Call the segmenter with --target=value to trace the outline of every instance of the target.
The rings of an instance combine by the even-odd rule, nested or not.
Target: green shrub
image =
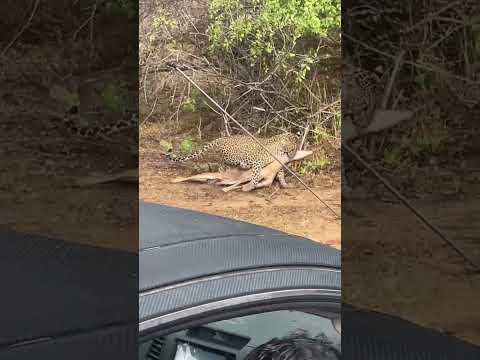
[[[317,174],[321,172],[323,170],[329,167],[331,164],[330,160],[326,158],[320,158],[315,160],[305,161],[302,165],[300,169],[300,174],[302,175],[313,174]]]
[[[191,92],[189,97],[183,102],[181,106],[181,110],[187,112],[195,112],[201,110],[203,110],[208,107],[206,107],[204,97],[202,93],[195,88],[193,88]]]
[[[196,112],[197,108],[197,104],[195,98],[189,97],[183,102],[181,106],[181,110],[185,112]]]
[[[325,37],[334,32],[338,33],[340,26],[340,0],[211,0],[209,6],[209,14],[210,22],[209,31],[212,51],[230,51],[236,49],[242,49],[248,53],[251,65],[258,63],[265,65],[271,60],[282,60],[284,67],[289,62],[296,61],[299,79],[304,79],[312,64],[318,56],[318,42],[314,42],[308,46],[309,40]],[[298,44],[301,50],[295,51]]]
[[[397,169],[401,164],[403,160],[403,154],[404,150],[405,149],[400,146],[394,146],[387,148],[384,150],[383,161],[386,167],[390,169]]]
[[[180,144],[180,148],[182,152],[186,153],[190,153],[194,150],[195,144],[192,138],[185,138]]]
[[[110,111],[115,112],[120,112],[126,107],[127,99],[127,95],[124,89],[125,84],[118,82],[110,82],[101,90],[100,97],[101,95],[103,105]]]

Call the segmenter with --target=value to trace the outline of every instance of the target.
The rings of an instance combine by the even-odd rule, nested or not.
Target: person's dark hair
[[[297,332],[281,339],[275,338],[268,342],[258,347],[248,354],[245,360],[341,360],[340,352],[336,349],[326,337],[322,335],[311,339],[306,332]]]

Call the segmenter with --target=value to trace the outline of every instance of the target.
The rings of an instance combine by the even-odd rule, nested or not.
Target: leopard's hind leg
[[[281,187],[284,188],[291,188],[292,186],[292,185],[287,183],[285,179],[285,172],[283,168],[278,172],[277,177],[278,179]]]
[[[261,164],[254,164],[251,169],[251,173],[252,173],[250,182],[247,184],[243,186],[242,190],[245,191],[250,191],[256,188],[259,183],[262,179],[262,168]]]

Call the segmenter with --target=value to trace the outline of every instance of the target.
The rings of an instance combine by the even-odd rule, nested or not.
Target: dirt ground
[[[0,226],[8,229],[76,242],[133,251],[138,251],[137,208],[137,188],[130,185],[107,185],[84,188],[78,188],[71,186],[75,180],[94,171],[113,171],[134,162],[127,157],[115,155],[115,147],[111,148],[82,143],[58,133],[55,128],[47,128],[55,121],[47,118],[41,118],[31,114],[26,116],[4,119],[0,127],[0,159],[2,171],[0,184]],[[35,135],[38,125],[49,136],[47,141],[40,141]]]
[[[335,219],[333,214],[299,183],[294,178],[287,178],[287,182],[295,186],[289,189],[282,189],[275,185],[271,188],[261,189],[251,192],[233,191],[225,194],[221,188],[212,184],[195,183],[189,182],[172,184],[171,180],[176,177],[191,175],[191,169],[175,166],[167,161],[159,147],[152,145],[142,145],[140,155],[140,196],[142,200],[183,208],[195,210],[248,222],[269,227],[293,234],[307,237],[326,245],[340,248],[341,222]],[[307,183],[335,212],[340,213],[340,175],[338,171],[316,176]]]
[[[424,225],[419,223],[403,205],[374,201],[355,202],[349,204],[363,217],[355,217],[344,213],[342,232],[342,282],[345,301],[365,308],[393,314],[425,326],[430,327],[480,345],[480,314],[478,310],[478,300],[480,296],[480,274],[467,274],[471,270],[452,248],[446,245]],[[480,230],[480,208],[477,200],[461,201],[444,201],[436,199],[425,199],[414,203],[422,211],[450,238],[454,240],[476,263],[480,265],[480,250],[478,234]]]
[[[344,210],[351,207],[356,215],[342,210],[342,275],[343,293],[347,302],[363,307],[402,317],[418,324],[430,327],[480,345],[480,320],[478,306],[480,295],[480,275],[472,273],[472,267],[448,245],[416,218],[404,205],[399,203],[374,177],[367,174],[364,182],[372,190],[373,198],[344,202]],[[479,133],[472,120],[479,117],[478,108],[464,113],[461,127],[451,131],[451,142],[448,147],[452,149],[461,144],[462,150],[458,156],[451,156],[448,150],[434,157],[431,165],[425,166],[406,182],[405,171],[393,175],[383,170],[389,180],[404,194],[408,195],[410,203],[428,218],[446,237],[452,241],[475,263],[480,266],[480,151],[477,141]]]

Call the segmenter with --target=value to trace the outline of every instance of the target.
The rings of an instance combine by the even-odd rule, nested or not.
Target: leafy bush
[[[106,84],[102,89],[100,94],[102,102],[106,109],[110,111],[116,112],[120,112],[125,109],[127,102],[127,94],[124,89],[126,84],[119,82],[115,82],[113,81]]]
[[[204,97],[195,87],[191,92],[189,97],[182,103],[181,107],[182,111],[187,112],[195,112],[199,110],[202,110],[206,108],[204,100]]]
[[[185,138],[180,144],[180,148],[182,152],[186,153],[190,153],[194,150],[195,146],[195,144],[194,140],[190,138]]]
[[[423,163],[433,156],[441,154],[445,149],[450,139],[446,128],[441,128],[437,126],[431,126],[423,130],[417,131],[409,137],[405,137],[399,142],[387,144],[383,152],[383,162],[387,168],[394,170],[398,170],[400,166],[410,163]]]
[[[310,67],[318,56],[318,45],[315,41],[309,45],[309,40],[327,36],[332,33],[338,33],[340,26],[340,0],[211,0],[209,7],[210,24],[209,28],[212,51],[233,51],[238,50],[243,56],[248,55],[251,65],[258,63],[265,65],[272,59],[282,62],[284,67],[288,63],[294,61],[298,64],[298,75],[300,79],[304,78]]]
[[[300,174],[302,175],[313,174],[317,174],[331,165],[331,162],[326,158],[322,158],[314,160],[305,162],[300,169]]]
[[[264,1],[256,0],[211,0],[209,9],[211,22],[210,29],[212,45],[214,49],[222,48],[227,50],[247,44],[251,51],[251,55],[255,58],[265,53],[269,54],[277,47],[280,41],[285,40],[295,44],[299,39],[314,36],[325,37],[333,30],[338,30],[340,26],[340,1],[336,0],[268,0]],[[287,37],[282,39],[282,35]]]
[[[209,0],[209,20],[208,31],[210,44],[209,48],[212,58],[218,58],[222,69],[228,76],[238,82],[234,89],[239,92],[232,98],[248,100],[252,108],[271,109],[271,114],[244,113],[236,115],[250,120],[243,123],[253,131],[266,128],[268,124],[273,127],[288,129],[293,125],[304,127],[307,123],[329,135],[337,135],[340,124],[339,117],[327,113],[326,109],[333,114],[333,106],[327,106],[337,101],[339,94],[338,90],[340,78],[336,78],[336,69],[340,62],[340,0]],[[245,105],[236,105],[235,100],[229,104],[233,108]],[[256,82],[255,88],[244,86]],[[283,115],[274,116],[276,111]],[[249,94],[247,99],[242,94]]]
[[[197,109],[197,104],[195,99],[191,97],[186,99],[181,106],[182,111],[187,112],[195,112]]]

